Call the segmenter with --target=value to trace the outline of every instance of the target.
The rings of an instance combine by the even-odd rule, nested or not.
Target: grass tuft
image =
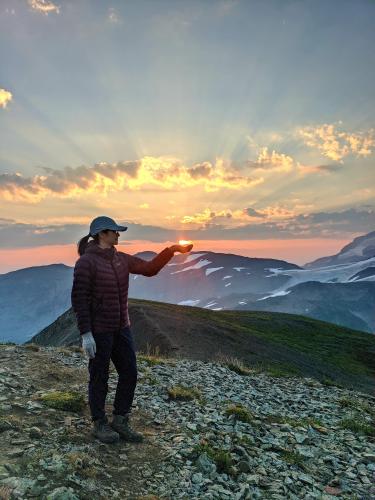
[[[67,454],[66,457],[73,471],[78,472],[80,476],[87,478],[96,478],[99,472],[97,468],[93,466],[91,457],[86,453],[78,451],[74,451]]]
[[[21,346],[25,349],[31,350],[34,351],[38,351],[40,350],[40,346],[34,343],[29,343],[31,344],[24,344]]]
[[[1,485],[0,488],[0,499],[3,500],[9,500],[13,497],[11,495],[14,488],[9,487],[11,486],[5,485]]]
[[[218,448],[212,446],[205,442],[202,442],[196,445],[195,445],[192,451],[192,455],[197,458],[204,453],[214,462],[217,468],[218,472],[223,473],[232,474],[234,473],[233,466],[233,460],[230,453],[228,451]]]
[[[176,385],[167,389],[170,399],[181,400],[191,400],[196,398],[199,399],[201,398],[201,392],[198,388],[194,387],[191,388],[180,385]]]
[[[341,428],[350,430],[358,434],[363,434],[369,436],[375,436],[375,423],[373,420],[371,423],[364,419],[360,415],[356,414],[358,415],[349,416],[343,419],[338,423]]]
[[[220,353],[216,356],[215,360],[217,363],[227,367],[229,369],[240,375],[247,376],[256,373],[256,370],[251,369],[245,365],[243,361],[235,357],[223,354],[224,353]]]
[[[323,377],[321,381],[322,384],[326,386],[338,387],[339,388],[344,388],[344,386],[337,381],[329,377]]]
[[[44,402],[45,405],[52,408],[57,409],[68,411],[78,412],[82,411],[85,405],[84,398],[82,394],[76,392],[62,391],[54,391],[54,392],[43,394],[39,399]]]
[[[234,415],[237,421],[238,420],[247,423],[252,423],[255,418],[254,414],[251,413],[247,408],[240,404],[233,404],[231,405],[230,405],[226,408],[225,413],[227,416]]]
[[[304,468],[305,457],[299,453],[291,450],[280,451],[281,458],[288,463],[291,464],[300,466]]]
[[[155,355],[138,354],[137,359],[146,363],[147,365],[152,366],[162,364],[167,364],[167,360],[165,358],[154,356]]]

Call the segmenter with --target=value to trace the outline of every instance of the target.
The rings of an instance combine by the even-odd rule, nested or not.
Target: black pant
[[[115,333],[92,333],[96,343],[96,353],[94,358],[90,358],[88,366],[90,376],[88,390],[91,415],[93,421],[97,419],[105,417],[105,402],[108,390],[109,367],[111,358],[118,373],[118,382],[113,407],[113,414],[124,415],[132,410],[131,408],[137,381],[137,370],[135,348],[134,341],[130,327],[127,326]]]

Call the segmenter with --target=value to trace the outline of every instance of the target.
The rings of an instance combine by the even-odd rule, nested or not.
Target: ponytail
[[[78,253],[80,256],[84,254],[88,243],[88,240],[91,236],[90,232],[89,234],[80,239],[77,245],[77,249]],[[97,234],[94,236],[93,237],[94,240],[97,244],[99,241],[99,235]]]

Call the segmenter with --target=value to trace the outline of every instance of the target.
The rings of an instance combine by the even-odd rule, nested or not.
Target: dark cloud
[[[254,209],[250,207],[245,209],[244,210],[244,211],[247,215],[255,217],[263,218],[267,216],[266,215],[261,213]]]
[[[350,238],[359,233],[367,233],[374,230],[375,210],[374,206],[366,205],[356,208],[351,208],[338,212],[320,212],[297,216],[289,219],[252,224],[248,224],[231,228],[219,223],[215,220],[215,212],[211,212],[212,219],[199,229],[174,230],[152,225],[144,225],[116,219],[119,224],[128,226],[128,230],[122,234],[120,242],[125,245],[127,240],[147,240],[159,243],[184,239],[198,240],[211,239],[229,240],[234,239],[244,240],[257,239],[281,239],[323,237],[328,238]],[[88,233],[88,225],[76,224],[54,225],[46,225],[24,224],[11,219],[0,218],[0,248],[11,248],[34,247],[45,245],[66,244],[77,243],[79,239]]]
[[[362,226],[367,226],[372,220],[372,225],[375,225],[375,213],[374,208],[370,208],[363,210],[359,210],[355,208],[351,208],[338,212],[320,212],[309,214],[296,216],[294,220],[296,223],[309,224],[317,226],[326,224],[327,225],[338,227],[342,227],[346,230],[350,229],[356,230],[357,225]]]
[[[1,174],[0,175],[0,186],[5,188],[10,189],[14,186],[15,188],[17,187],[21,187],[29,189],[32,189],[32,182],[30,178],[25,177],[15,174],[3,173]]]
[[[188,169],[188,171],[189,175],[193,178],[208,177],[212,171],[212,167],[210,163],[205,162],[205,163],[195,165],[195,166]]]
[[[106,162],[96,163],[94,167],[82,166],[72,168],[68,166],[61,170],[43,166],[38,167],[48,174],[47,178],[40,181],[41,185],[50,190],[57,193],[67,192],[72,185],[84,189],[89,188],[97,173],[114,181],[120,172],[132,178],[136,177],[140,166],[140,161],[124,161],[111,164]],[[34,178],[33,183],[37,182],[38,178]]]
[[[315,167],[319,170],[323,170],[329,172],[335,172],[343,169],[344,168],[342,165],[336,164],[331,164],[327,165],[319,165]]]
[[[124,162],[119,162],[115,165],[117,169],[123,172],[129,176],[133,178],[135,178],[136,177],[141,164],[141,162],[139,161],[122,161]]]

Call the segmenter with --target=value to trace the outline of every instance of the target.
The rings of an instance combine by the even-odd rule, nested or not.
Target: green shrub
[[[290,464],[302,466],[304,466],[304,462],[305,460],[304,456],[297,452],[295,452],[291,450],[284,450],[286,451],[281,451],[281,458]]]
[[[201,397],[201,393],[199,389],[195,387],[191,388],[185,387],[180,385],[176,385],[169,388],[168,387],[168,392],[170,399],[183,400],[191,400],[195,398],[199,399]]]
[[[255,417],[247,408],[240,404],[232,404],[226,408],[225,412],[227,416],[234,415],[237,420],[248,423],[252,423]]]
[[[340,388],[344,388],[344,386],[337,381],[336,381],[329,377],[323,377],[321,381],[322,384],[328,386],[332,386]]]
[[[371,405],[368,402],[359,400],[360,399],[353,399],[346,397],[342,397],[338,402],[339,405],[345,408],[351,408],[354,410],[360,411],[362,410],[368,413],[374,417],[375,417],[375,411]]]
[[[356,415],[352,417],[347,417],[343,419],[339,422],[340,427],[346,429],[350,430],[356,433],[364,434],[370,436],[375,436],[375,423],[373,420],[372,423],[365,420],[359,415]]]
[[[38,351],[40,350],[40,346],[34,343],[29,343],[31,344],[23,344],[22,347],[24,347],[26,349],[34,351]]]
[[[247,376],[255,373],[255,370],[250,369],[245,365],[243,361],[235,357],[219,353],[215,359],[218,363],[226,367],[237,374]]]
[[[214,462],[217,468],[218,472],[223,472],[229,474],[233,474],[233,459],[228,451],[212,447],[212,446],[207,443],[199,443],[193,448],[192,455],[193,457],[198,458],[201,454],[206,453],[209,458]]]
[[[80,412],[84,407],[85,403],[84,398],[82,394],[76,392],[60,391],[54,391],[56,392],[46,393],[39,398],[48,406],[52,408],[69,411]]]
[[[140,361],[146,362],[145,363],[150,366],[161,364],[166,364],[166,360],[163,358],[157,356],[151,355],[139,354],[136,358]]]

